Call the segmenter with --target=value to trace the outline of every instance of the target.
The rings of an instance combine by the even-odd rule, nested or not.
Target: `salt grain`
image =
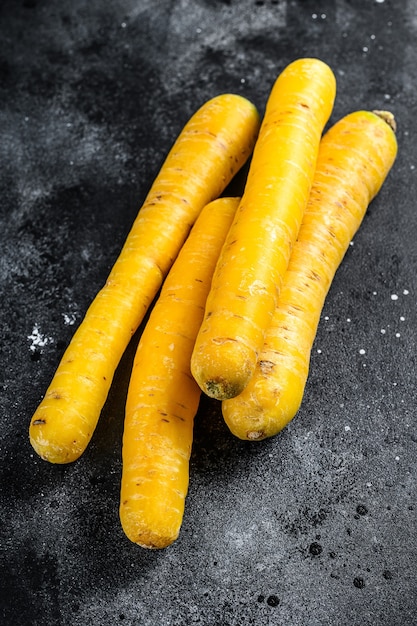
[[[360,349],[359,350],[359,354],[364,355],[366,352],[366,350],[362,348]]]
[[[41,333],[37,324],[35,324],[33,328],[32,333],[27,338],[31,341],[30,350],[34,352],[39,349],[45,347],[48,343],[53,343],[53,339],[44,335]]]
[[[68,314],[64,313],[62,315],[64,319],[64,323],[67,325],[72,325],[75,323],[76,319],[76,315],[73,313]]]
[[[398,300],[398,295],[396,294],[391,294],[391,300],[395,301]]]

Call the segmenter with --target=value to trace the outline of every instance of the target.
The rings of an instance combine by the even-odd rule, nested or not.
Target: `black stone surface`
[[[1,348],[0,443],[1,460],[1,600],[0,623],[9,626],[83,626],[98,625],[183,626],[267,626],[413,626],[417,625],[416,568],[416,346],[417,242],[415,121],[417,113],[417,3],[413,0],[299,0],[121,0],[103,1],[2,0],[0,7],[0,249]],[[180,539],[166,551],[148,552],[128,542],[119,526],[118,511],[123,404],[134,345],[130,346],[120,365],[96,433],[85,455],[71,466],[51,466],[35,456],[28,441],[28,424],[65,347],[93,297],[104,281],[166,152],[188,118],[207,99],[224,90],[244,94],[262,111],[271,86],[284,65],[301,56],[318,56],[332,66],[339,85],[332,121],[357,108],[390,108],[398,121],[399,157],[338,271],[325,305],[312,356],[310,376],[302,408],[294,421],[275,439],[253,445],[234,439],[225,428],[216,404],[204,399],[196,421],[189,496]]]

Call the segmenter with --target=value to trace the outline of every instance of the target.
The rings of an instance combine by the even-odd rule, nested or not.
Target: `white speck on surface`
[[[322,352],[322,350],[321,349],[317,349],[317,354],[321,354]]]
[[[400,318],[400,321],[405,321],[405,317],[404,316],[400,316],[399,320]]]
[[[48,344],[53,343],[53,338],[45,335],[41,333],[39,328],[36,323],[33,328],[32,333],[27,337],[31,342],[29,349],[33,352],[44,347]]]
[[[376,3],[380,4],[384,3],[385,0],[375,0]]]
[[[126,28],[127,25],[126,22],[122,22],[121,24],[121,28]]]
[[[396,461],[399,461],[400,459],[399,455],[398,457],[397,455],[395,458]]]
[[[346,320],[349,324],[351,322],[351,318],[347,318]]]
[[[345,425],[344,430],[346,431],[344,432],[348,432],[351,431],[351,427],[349,425]]]
[[[386,334],[386,329],[382,328],[381,329],[381,334]]]
[[[401,336],[402,335],[398,332],[395,334],[396,338],[400,338]]]
[[[398,295],[396,294],[391,294],[391,300],[395,301],[398,300]]]
[[[405,289],[403,291],[403,295],[409,295],[409,290]]]
[[[366,350],[364,348],[360,348],[362,349],[359,349],[359,354],[363,355],[366,354]]]
[[[67,325],[72,325],[75,323],[76,319],[76,315],[75,313],[71,313],[67,314],[68,313],[63,313],[62,315],[64,319],[64,323]]]
[[[367,46],[364,46],[362,49],[363,52],[366,53],[370,50],[369,49]]]

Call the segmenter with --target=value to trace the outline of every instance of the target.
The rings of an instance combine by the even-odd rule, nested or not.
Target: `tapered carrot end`
[[[304,392],[306,377],[281,366],[280,375],[273,383],[269,376],[264,376],[253,378],[242,393],[238,396],[222,402],[222,412],[224,420],[232,434],[240,439],[250,441],[260,441],[277,435],[296,415],[300,407]]]
[[[191,372],[203,392],[210,397],[219,400],[224,400],[232,398],[238,395],[242,392],[249,381],[256,366],[256,352],[244,344],[231,338],[216,338],[207,341],[197,342],[191,361]]]
[[[176,514],[168,511],[164,519],[155,519],[154,512],[151,501],[147,503],[151,506],[140,506],[136,501],[122,500],[120,506],[120,519],[123,530],[126,536],[130,541],[143,548],[151,550],[159,550],[169,547],[178,538],[182,520],[183,510]]]
[[[168,547],[178,538],[178,533],[174,535],[168,534],[166,535],[157,533],[145,528],[140,530],[136,528],[131,530],[129,528],[123,527],[124,532],[128,539],[140,547],[150,550],[160,550]]]
[[[46,401],[40,404],[32,418],[29,429],[29,439],[32,446],[36,453],[44,460],[54,464],[65,464],[74,462],[83,454],[90,440],[91,436],[90,432],[84,432],[76,425],[74,426],[75,418],[70,409],[64,402],[62,407],[55,407]]]

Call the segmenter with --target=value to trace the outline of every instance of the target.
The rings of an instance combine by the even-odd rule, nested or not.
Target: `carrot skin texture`
[[[126,537],[145,548],[166,548],[178,537],[182,521],[189,479],[189,464],[193,435],[193,421],[198,408],[201,391],[191,374],[190,362],[193,345],[204,314],[204,307],[215,265],[238,204],[239,198],[220,198],[210,203],[203,209],[167,277],[140,339],[134,362],[127,395],[122,454],[122,473],[120,503],[120,518]]]
[[[257,356],[263,345],[265,330],[269,326],[292,248],[297,235],[312,183],[321,134],[333,108],[336,86],[334,75],[330,68],[319,59],[300,59],[287,66],[277,79],[271,91],[252,158],[242,199],[216,268],[203,322],[192,357],[192,372],[203,391],[209,396],[222,400],[239,394],[248,382],[256,366]]]
[[[325,300],[336,271],[361,223],[369,204],[379,191],[396,159],[397,145],[395,133],[381,116],[368,111],[356,111],[339,120],[324,136],[321,143],[313,185],[297,241],[293,249],[276,310],[265,338],[264,347],[259,357],[255,373],[244,391],[239,396],[222,402],[223,416],[231,432],[241,439],[260,440],[273,436],[283,429],[299,410],[303,398],[309,370],[311,351]]]
[[[85,450],[95,429],[118,363],[129,341],[141,322],[203,206],[220,195],[235,174],[250,156],[259,128],[259,117],[255,106],[244,98],[233,94],[222,94],[206,102],[188,121],[172,147],[143,204],[104,286],[95,297],[63,356],[43,399],[32,418],[29,429],[30,442],[37,453],[44,459],[53,463],[66,463],[75,461]]]

